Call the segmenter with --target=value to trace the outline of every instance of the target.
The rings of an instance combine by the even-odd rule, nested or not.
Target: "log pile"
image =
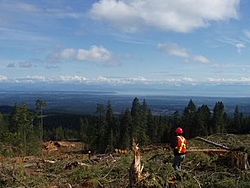
[[[58,151],[58,147],[53,143],[55,142],[50,141],[45,143],[44,142],[44,147],[47,152],[49,153],[54,151]]]
[[[232,167],[236,167],[241,170],[248,170],[249,168],[248,158],[248,154],[241,149],[237,150],[237,149],[232,150],[228,147],[211,141],[200,137],[197,137],[197,139],[213,145],[217,147],[223,148],[221,149],[197,149],[189,150],[189,152],[200,151],[200,152],[204,152],[208,154],[212,154],[216,153],[218,155],[227,155],[229,159],[230,161],[231,159],[231,165]]]

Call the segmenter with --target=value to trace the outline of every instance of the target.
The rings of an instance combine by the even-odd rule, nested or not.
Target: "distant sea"
[[[142,104],[143,100],[145,99],[149,107],[154,114],[166,115],[170,115],[177,111],[181,114],[191,99],[193,101],[197,108],[203,105],[207,105],[210,109],[212,111],[216,102],[223,102],[226,111],[229,115],[233,115],[236,105],[238,105],[239,111],[246,115],[250,115],[250,97],[217,97],[195,96],[170,96],[162,94],[154,94],[126,93],[99,91],[93,91],[89,90],[85,91],[4,91],[0,92],[0,106],[6,105],[9,106],[14,106],[15,103],[21,104],[22,102],[26,102],[30,109],[35,109],[35,102],[37,99],[44,100],[49,105],[44,109],[46,113],[52,113],[56,112],[65,113],[90,114],[95,114],[97,104],[102,104],[105,108],[109,100],[112,106],[115,113],[118,114],[127,109],[131,109],[134,98],[137,97]]]

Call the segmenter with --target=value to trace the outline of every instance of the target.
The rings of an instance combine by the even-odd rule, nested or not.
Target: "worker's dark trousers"
[[[181,163],[185,158],[185,154],[181,154],[183,155],[176,155],[174,156],[173,167],[175,170],[181,170]]]

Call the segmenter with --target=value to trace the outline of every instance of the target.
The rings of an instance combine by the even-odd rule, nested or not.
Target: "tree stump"
[[[139,145],[134,142],[136,141],[133,141],[133,146],[132,148],[134,152],[134,158],[130,168],[129,175],[130,187],[133,187],[138,183],[144,178],[148,177],[150,175],[147,173],[143,174],[142,172],[144,167],[141,163],[141,157],[140,150],[138,146]]]
[[[248,157],[247,153],[243,152],[236,151],[232,151],[231,154],[231,161],[232,167],[236,167],[240,169],[241,170],[247,170],[249,168]]]

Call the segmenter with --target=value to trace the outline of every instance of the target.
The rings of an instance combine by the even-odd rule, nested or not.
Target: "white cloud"
[[[38,83],[55,83],[53,84],[60,83],[69,83],[92,84],[104,84],[119,85],[126,84],[124,85],[134,84],[155,85],[155,84],[172,85],[176,85],[189,84],[193,85],[202,84],[241,84],[250,85],[250,77],[228,78],[216,78],[210,77],[203,80],[198,80],[194,78],[188,77],[173,78],[159,79],[149,79],[141,76],[135,77],[130,77],[112,78],[101,76],[96,77],[98,78],[89,78],[82,76],[77,75],[69,76],[50,77],[38,76],[39,75],[14,78],[9,78],[5,76],[1,75],[0,76],[0,82],[7,83],[33,83],[31,84]]]
[[[237,84],[238,83],[242,83],[249,84],[250,82],[250,77],[242,77],[238,78],[207,78],[207,81],[211,83],[220,83],[220,84],[224,83],[229,84],[229,83],[233,83]]]
[[[25,78],[35,81],[46,81],[46,77],[42,76],[34,75],[36,76],[28,76]]]
[[[194,59],[196,61],[203,63],[209,63],[210,62],[209,59],[208,59],[205,57],[201,55],[197,55],[199,56],[195,56]]]
[[[61,53],[61,57],[64,59],[74,58],[76,54],[76,50],[71,48],[69,49],[64,49]]]
[[[144,19],[140,17],[140,12],[138,12],[137,8],[132,6],[132,4],[122,1],[111,0],[105,1],[107,0],[102,0],[97,3],[93,4],[92,8],[90,12],[91,17],[98,20],[105,20],[109,22],[113,25],[121,29],[126,31],[131,32],[137,31],[138,27],[143,20]]]
[[[115,66],[120,65],[120,63],[117,57],[110,51],[102,46],[98,46],[92,45],[89,50],[82,49],[78,49],[77,51],[76,60],[81,61],[97,62],[101,63],[105,63],[105,65],[111,66]]]
[[[85,61],[108,62],[113,60],[113,56],[112,53],[105,48],[101,46],[90,46],[92,47],[88,50],[82,49],[78,49],[78,51],[76,59],[78,60]]]
[[[7,81],[8,79],[6,76],[2,75],[0,75],[0,82]]]
[[[86,81],[90,80],[85,77],[81,76],[74,75],[76,76],[60,76],[57,80],[57,81],[68,82],[88,82]]]
[[[62,49],[61,46],[56,46],[52,53],[47,56],[47,61],[50,63],[57,63],[61,61],[59,60],[65,60],[70,59],[78,61],[85,61],[99,63],[103,63],[108,66],[115,66],[120,65],[120,62],[116,55],[112,52],[102,46],[98,46],[94,45],[89,48],[91,49],[76,49],[72,48]]]
[[[242,50],[242,49],[246,47],[245,44],[239,43],[235,44],[235,45],[237,49],[237,52],[240,54]]]
[[[15,78],[10,78],[7,80],[5,80],[9,82],[20,83],[28,83],[32,84],[40,82],[49,82],[49,78],[48,80],[47,78],[43,76],[39,76],[35,75],[36,76],[30,76]]]
[[[101,0],[96,3],[94,3],[90,11],[90,15],[94,19],[105,21],[118,28],[127,31],[137,31],[140,26],[146,26],[159,28],[163,30],[168,30],[176,32],[189,32],[195,29],[208,26],[211,21],[223,21],[231,19],[238,19],[238,12],[237,12],[240,0],[221,0],[217,1],[185,0],[165,1],[167,0],[146,0],[142,1],[136,0]]]
[[[189,56],[189,55],[186,49],[184,48],[180,48],[177,44],[173,43],[161,44],[162,43],[158,44],[158,49],[168,54],[169,55],[181,57],[186,58],[190,57]]]

